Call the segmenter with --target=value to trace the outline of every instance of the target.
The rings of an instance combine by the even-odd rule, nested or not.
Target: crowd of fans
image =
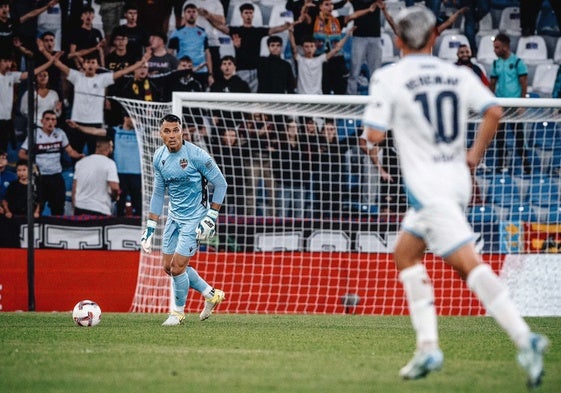
[[[148,101],[170,101],[172,91],[298,94],[359,94],[359,77],[382,66],[382,33],[395,28],[388,0],[291,0],[272,2],[279,25],[255,26],[254,19],[261,16],[260,2],[217,0],[96,0],[94,4],[84,0],[0,0],[0,213],[8,217],[26,212],[21,202],[28,176],[25,164],[29,156],[26,134],[30,98],[36,107],[31,117],[37,128],[35,155],[39,176],[35,214],[137,215],[141,215],[141,167],[133,121],[112,96]],[[186,117],[185,138],[212,152],[230,184],[227,213],[290,217],[314,217],[318,213],[331,216],[340,215],[342,203],[361,204],[369,174],[362,168],[369,165],[380,182],[374,202],[384,210],[400,211],[403,200],[391,144],[369,150],[359,138],[360,128],[343,133],[340,122],[330,119],[271,117],[265,114],[215,116],[208,112]],[[489,75],[471,60],[477,50],[476,35],[479,21],[490,11],[492,0],[421,1],[440,18],[439,33],[464,19],[463,29],[470,44],[458,47],[458,64],[471,67],[499,97],[526,97],[528,83],[525,63],[510,51],[509,36],[500,33],[495,39],[496,60]],[[536,33],[537,1],[520,0],[522,33]],[[73,211],[65,210],[66,190],[63,173],[75,169],[80,176],[74,176],[71,192]],[[25,81],[32,63],[36,80],[31,99]],[[526,159],[519,131],[512,125],[517,138],[518,155]],[[105,157],[98,162],[75,164],[91,154]],[[499,170],[509,170],[508,165],[501,162]],[[244,168],[241,180],[236,168]],[[407,0],[403,6],[411,6],[415,1]],[[263,57],[263,42],[269,54]],[[97,176],[84,176],[89,171]]]

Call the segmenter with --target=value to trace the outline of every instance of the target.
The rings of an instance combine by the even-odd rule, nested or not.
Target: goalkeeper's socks
[[[433,287],[424,265],[422,264],[415,264],[415,265],[402,270],[399,275],[399,280],[402,282],[407,298],[411,320],[416,333],[417,343],[418,349],[432,349],[438,347],[438,337],[436,311],[434,303],[434,292]]]
[[[479,298],[489,313],[506,332],[519,348],[523,348],[527,343],[530,332],[530,328],[521,316],[510,296],[506,287],[488,265],[484,264],[480,264],[471,271],[467,278],[467,283],[469,287]]]
[[[189,288],[189,277],[186,271],[181,274],[173,277],[174,304],[174,311],[181,313],[184,313],[187,295]]]
[[[201,278],[197,271],[193,267],[188,267],[187,272],[189,279],[189,283],[190,287],[194,289],[200,293],[206,298],[208,298],[207,294],[213,289],[205,280]]]

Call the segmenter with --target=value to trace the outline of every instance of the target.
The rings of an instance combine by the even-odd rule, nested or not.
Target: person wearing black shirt
[[[295,80],[290,63],[282,59],[280,55],[282,48],[282,39],[278,36],[272,36],[267,39],[267,43],[270,54],[268,57],[260,57],[257,70],[258,84],[258,93],[292,94],[295,90]]]

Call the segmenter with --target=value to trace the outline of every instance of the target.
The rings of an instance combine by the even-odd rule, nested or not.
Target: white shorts
[[[462,246],[469,243],[474,242],[476,238],[463,210],[458,204],[452,202],[440,201],[438,203],[432,204],[419,210],[409,209],[406,214],[402,222],[402,230],[410,233],[424,240],[430,251],[440,256],[445,257],[452,254]]]

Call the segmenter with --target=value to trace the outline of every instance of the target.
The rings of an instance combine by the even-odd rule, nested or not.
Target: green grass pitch
[[[414,346],[414,336],[408,317],[338,315],[245,315],[215,314],[207,321],[201,323],[196,315],[189,315],[184,326],[161,328],[165,315],[104,313],[100,324],[92,329],[74,326],[70,313],[5,313],[0,313],[0,392],[198,392],[213,393],[318,392],[322,393],[411,392],[435,393],[442,392],[479,392],[508,393],[525,392],[525,374],[516,364],[514,346],[492,319],[485,317],[439,317],[439,328],[445,361],[443,369],[417,381],[401,381],[397,371],[410,359]],[[532,328],[549,336],[552,344],[546,356],[546,374],[540,392],[561,392],[561,318],[527,318]]]

